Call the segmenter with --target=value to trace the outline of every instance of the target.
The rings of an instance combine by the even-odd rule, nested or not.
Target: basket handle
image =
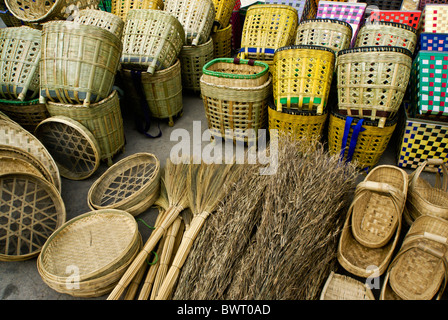
[[[236,64],[240,64],[241,60],[241,59],[236,57],[233,59],[233,63]],[[247,63],[248,65],[253,66],[255,65],[255,61],[253,59],[249,59]]]
[[[410,178],[409,187],[413,187],[417,182],[418,179],[426,166],[427,165],[432,165],[441,167],[442,171],[442,178],[438,170],[436,173],[436,180],[435,187],[444,191],[448,191],[448,171],[447,166],[443,159],[437,158],[431,158],[425,160],[414,172],[410,174]]]

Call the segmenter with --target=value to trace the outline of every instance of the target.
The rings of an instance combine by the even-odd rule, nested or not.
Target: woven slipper
[[[353,237],[361,244],[370,248],[380,248],[387,244],[393,236],[398,226],[401,222],[403,210],[405,205],[408,187],[408,174],[402,169],[395,166],[387,165],[381,165],[373,169],[367,176],[364,181],[357,185],[354,199],[351,207],[353,211],[351,220]]]

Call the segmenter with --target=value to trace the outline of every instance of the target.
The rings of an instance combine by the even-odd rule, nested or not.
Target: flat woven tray
[[[0,261],[17,261],[29,259],[38,255],[43,245],[53,232],[64,223],[66,218],[65,205],[59,193],[54,186],[45,180],[29,173],[10,173],[8,174],[0,175],[0,200],[2,204],[0,211],[0,219],[2,222],[0,225]]]
[[[53,157],[59,168],[61,176],[68,179],[77,180],[85,179],[92,175],[97,169],[100,163],[100,148],[93,134],[84,126],[80,123],[65,116],[53,116],[42,121],[37,127],[35,131],[35,135],[48,150]]]

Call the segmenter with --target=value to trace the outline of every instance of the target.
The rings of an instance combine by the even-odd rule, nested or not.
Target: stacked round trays
[[[105,209],[85,213],[70,220],[56,230],[45,243],[37,260],[38,271],[43,281],[50,287],[56,291],[78,297],[96,297],[104,295],[112,291],[126,269],[141,249],[142,241],[137,224],[133,216],[123,210]]]
[[[121,160],[106,170],[92,185],[88,193],[88,205],[92,210],[111,209],[117,209],[126,211],[135,216],[145,211],[153,204],[160,194],[160,162],[153,154],[147,153],[136,153]]]
[[[272,95],[272,78],[269,73],[269,66],[265,63],[258,61],[227,58],[219,58],[211,61],[203,66],[203,74],[200,81],[201,85],[201,92],[210,131],[213,136],[247,142],[258,138],[258,129],[266,129],[267,123],[267,114],[268,102]]]

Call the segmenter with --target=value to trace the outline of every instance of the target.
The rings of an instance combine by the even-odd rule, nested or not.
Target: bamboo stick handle
[[[169,296],[170,296],[178,277],[181,269],[192,247],[194,241],[197,237],[205,222],[209,214],[210,213],[204,212],[194,216],[191,222],[190,227],[185,233],[172,264],[160,288],[155,300],[167,300]]]
[[[156,246],[159,241],[162,237],[168,227],[172,224],[179,214],[183,209],[182,207],[178,206],[173,206],[168,208],[165,216],[159,227],[154,230],[151,234],[144,246],[142,250],[136,257],[130,265],[108,297],[107,300],[118,300],[121,296],[136,274],[145,261],[148,256],[151,252]]]

